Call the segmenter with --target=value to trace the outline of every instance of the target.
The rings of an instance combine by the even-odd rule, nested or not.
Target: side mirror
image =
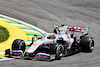
[[[37,37],[37,35],[33,35],[36,37]]]
[[[32,43],[30,43],[30,47],[34,42],[35,41],[39,39],[35,37],[34,37],[32,37]]]
[[[34,37],[32,37],[32,43],[30,43],[30,47],[34,42]]]

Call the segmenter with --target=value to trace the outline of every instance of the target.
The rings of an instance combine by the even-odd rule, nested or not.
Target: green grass
[[[0,43],[6,41],[7,40],[9,36],[9,32],[3,27],[0,26]]]

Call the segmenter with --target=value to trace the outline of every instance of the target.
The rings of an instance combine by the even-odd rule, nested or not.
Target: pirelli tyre
[[[56,54],[56,59],[59,60],[62,58],[64,50],[64,48],[62,44],[56,43],[57,44],[53,44],[51,47],[51,54]]]
[[[80,45],[82,50],[88,52],[92,52],[94,48],[94,39],[91,37],[81,37]]]
[[[12,50],[22,50],[24,53],[26,46],[25,41],[24,41],[20,39],[16,39],[16,41],[15,39],[12,45]]]

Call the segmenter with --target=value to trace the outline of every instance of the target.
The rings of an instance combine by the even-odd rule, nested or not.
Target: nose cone
[[[30,48],[25,52],[27,53],[34,53],[36,49],[41,45],[37,43],[33,43],[35,44],[32,44]]]

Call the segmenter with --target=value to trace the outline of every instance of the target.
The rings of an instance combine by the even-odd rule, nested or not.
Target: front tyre
[[[50,49],[51,53],[51,54],[55,54],[56,56],[54,57],[58,60],[60,60],[62,58],[64,49],[63,45],[59,43],[55,43],[57,44],[52,44]]]
[[[12,45],[12,50],[22,50],[24,54],[24,52],[26,47],[25,41],[24,41],[20,39],[16,39],[16,41],[15,39]]]
[[[63,55],[64,47],[60,44],[59,44],[56,49],[56,59],[60,60],[61,59]]]

